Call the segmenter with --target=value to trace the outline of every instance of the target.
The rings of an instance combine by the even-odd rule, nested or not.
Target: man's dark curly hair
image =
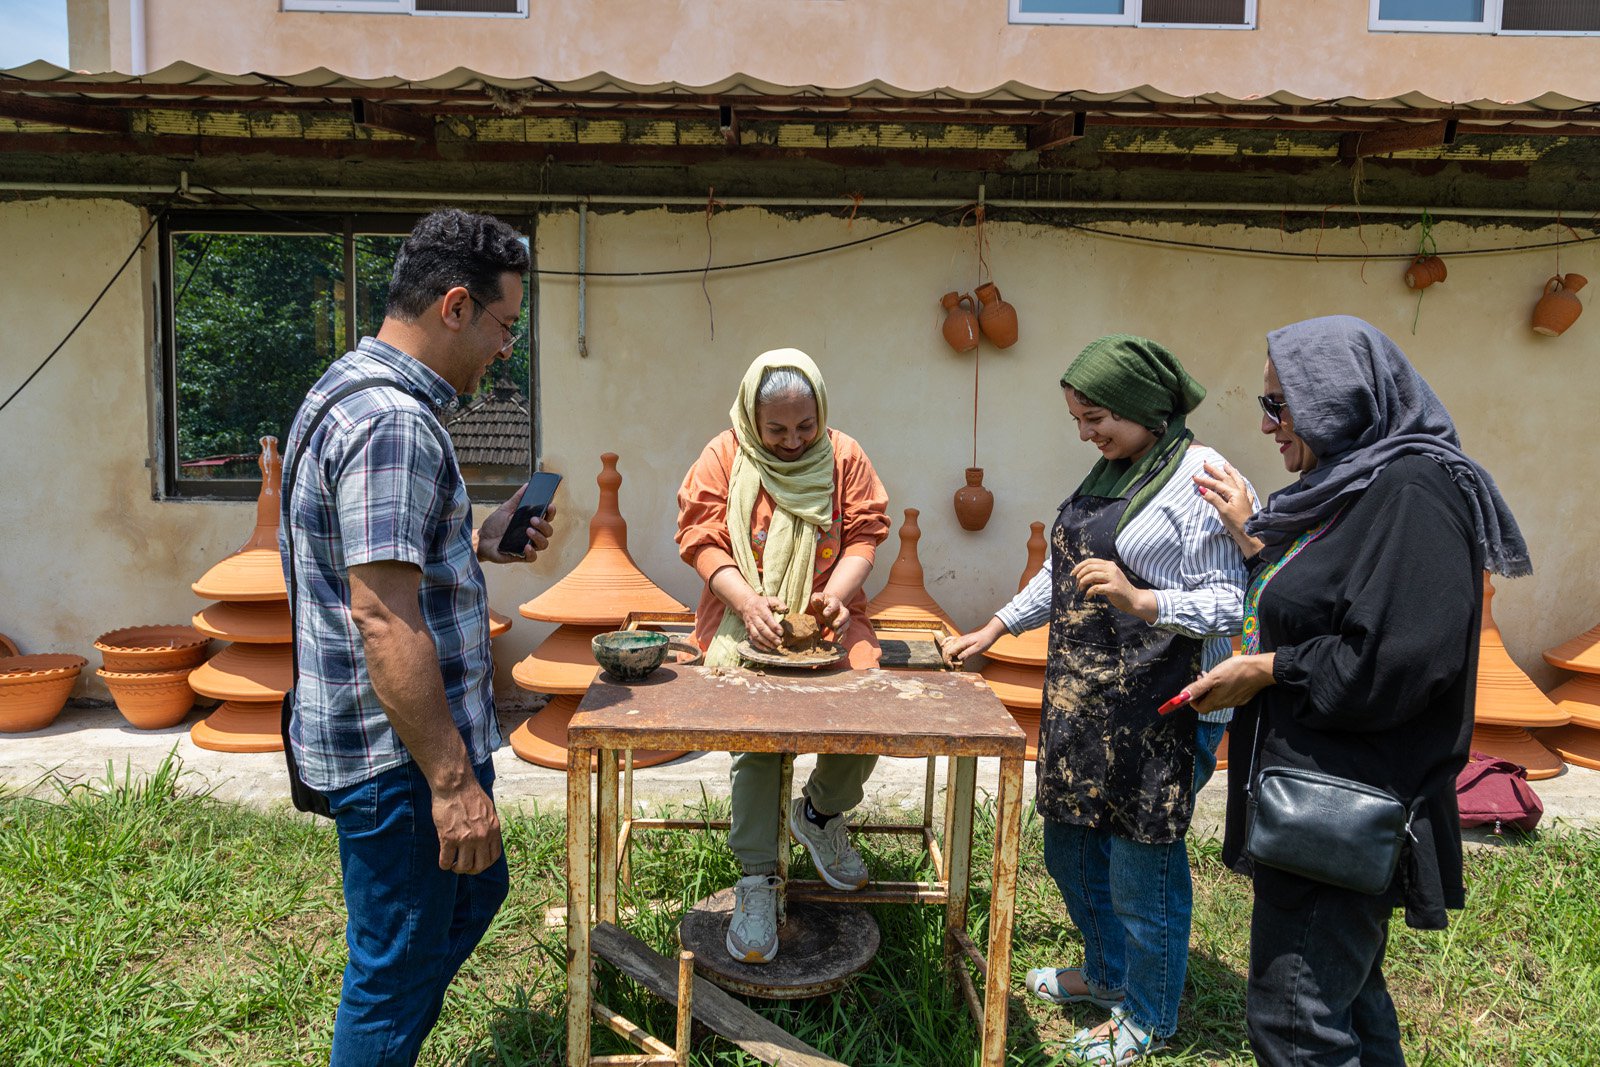
[[[446,208],[435,211],[420,220],[403,243],[396,260],[386,302],[385,315],[404,321],[413,321],[452,287],[463,286],[481,303],[490,303],[502,297],[500,278],[504,272],[528,273],[529,253],[514,229],[493,216]],[[481,309],[473,308],[473,319],[477,320]]]

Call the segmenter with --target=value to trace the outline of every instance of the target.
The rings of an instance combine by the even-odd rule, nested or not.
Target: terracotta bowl
[[[49,726],[60,713],[77,682],[80,670],[88,662],[79,656],[54,654],[0,658],[0,732],[11,733],[35,731]]]
[[[669,636],[663,633],[644,631],[611,631],[593,637],[591,645],[595,659],[608,674],[618,681],[636,681],[644,678],[661,666],[667,655],[669,647]]]
[[[102,669],[97,672],[109,689],[119,711],[134,728],[152,730],[175,726],[185,718],[195,702],[195,695],[187,680],[194,667],[185,667],[171,670],[143,672],[121,672]]]
[[[175,625],[152,625],[117,629],[101,635],[93,645],[102,654],[104,671],[113,673],[122,672],[166,671],[197,666],[205,660],[209,639],[191,626]]]

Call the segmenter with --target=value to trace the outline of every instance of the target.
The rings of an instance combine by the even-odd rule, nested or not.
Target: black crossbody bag
[[[1423,787],[1409,806],[1384,789],[1342,777],[1301,768],[1279,767],[1256,770],[1247,784],[1247,819],[1245,851],[1254,862],[1320,882],[1373,896],[1384,891],[1393,881],[1416,811],[1429,791]],[[1257,718],[1252,765],[1259,766],[1261,721]]]
[[[295,615],[297,587],[293,548],[293,522],[283,525],[287,547],[287,583],[291,621],[292,685],[283,698],[281,716],[281,734],[293,806],[300,811],[332,818],[331,806],[325,794],[306,783],[300,773],[290,736],[295,694],[299,678]],[[355,392],[378,387],[395,388],[414,396],[411,390],[393,380],[381,378],[365,378],[348,384],[332,394],[315,414],[302,437],[294,462],[285,473],[281,493],[286,509],[292,508],[292,494],[297,472],[315,432],[335,405]],[[440,429],[430,423],[430,428],[448,455]],[[426,398],[416,397],[426,403]]]

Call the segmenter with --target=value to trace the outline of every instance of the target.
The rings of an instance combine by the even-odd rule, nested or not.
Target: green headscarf
[[[1062,386],[1076,389],[1095,404],[1156,433],[1158,441],[1138,460],[1099,460],[1079,487],[1080,494],[1119,498],[1154,468],[1161,468],[1135,496],[1119,522],[1118,531],[1163,488],[1176,472],[1193,434],[1186,429],[1184,417],[1196,408],[1206,394],[1205,388],[1188,374],[1177,357],[1157,342],[1136,335],[1114,334],[1097,339],[1084,348],[1060,379]]]
[[[812,592],[818,529],[831,523],[834,488],[834,454],[827,430],[827,396],[822,374],[808,355],[793,348],[768,351],[757,358],[745,372],[730,414],[738,445],[731,472],[726,517],[735,561],[743,577],[757,593],[782,600],[793,615],[806,610]],[[768,370],[791,368],[806,378],[816,399],[819,434],[812,446],[796,461],[783,461],[762,446],[755,410],[759,391]],[[736,645],[748,636],[740,615],[727,610],[704,660],[712,666],[738,663]],[[762,487],[770,494],[775,506],[764,546],[762,564],[758,571],[750,538],[751,517]]]

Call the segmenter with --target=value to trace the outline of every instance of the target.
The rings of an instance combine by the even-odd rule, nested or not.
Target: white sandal
[[[1112,1008],[1122,1003],[1125,994],[1120,990],[1106,990],[1089,981],[1081,968],[1047,968],[1029,969],[1025,979],[1028,989],[1039,998],[1054,1004],[1063,1005],[1078,1003],[1092,1003],[1103,1008]],[[1061,984],[1061,977],[1067,974],[1075,974],[1088,992],[1080,994],[1068,993]]]

